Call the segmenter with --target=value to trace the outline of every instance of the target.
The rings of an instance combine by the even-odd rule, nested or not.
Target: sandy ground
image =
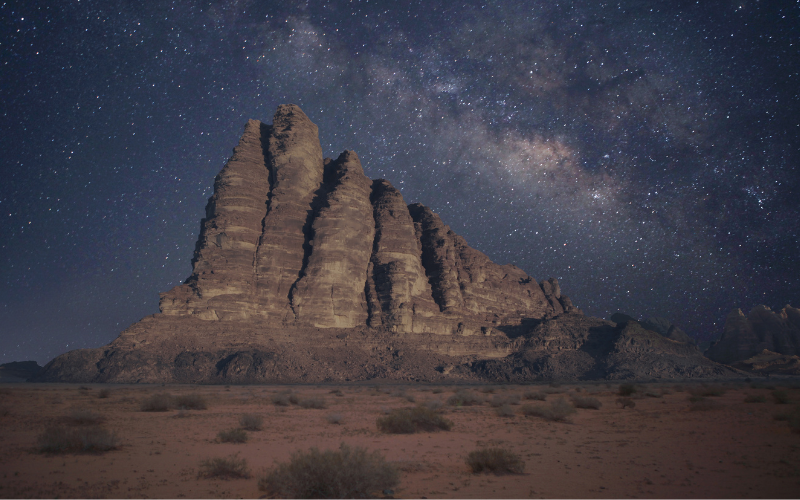
[[[579,409],[564,423],[523,416],[520,405],[545,403],[523,400],[513,407],[514,416],[500,417],[489,402],[476,406],[443,406],[444,415],[455,423],[451,431],[388,436],[377,431],[376,419],[390,409],[408,407],[431,400],[446,401],[458,387],[401,385],[251,386],[171,386],[0,384],[0,497],[66,497],[157,498],[264,497],[256,482],[269,467],[311,447],[334,449],[341,443],[379,451],[402,471],[400,485],[393,491],[396,498],[581,498],[646,498],[800,497],[800,434],[792,433],[787,423],[772,418],[800,403],[800,388],[787,388],[791,405],[776,405],[771,394],[775,387],[728,383],[724,395],[707,398],[718,403],[714,410],[690,411],[689,385],[651,384],[645,388],[654,394],[634,399],[635,408],[622,408],[616,402],[618,384],[469,387],[471,391],[485,398],[521,396],[530,391],[549,391],[547,402],[574,394],[595,397],[603,404],[599,410]],[[120,448],[103,453],[42,454],[37,451],[37,438],[48,424],[60,422],[77,408],[102,416],[104,426],[118,433]],[[519,455],[526,463],[524,475],[473,474],[464,461],[469,451],[488,446],[505,448]],[[246,459],[253,476],[248,479],[205,479],[197,477],[202,460],[234,454]],[[201,395],[209,403],[206,410],[142,412],[141,402],[155,392]],[[217,432],[236,427],[242,414],[255,413],[264,416],[264,430],[248,432],[248,442],[240,444],[220,443]],[[289,388],[301,398],[323,397],[328,408],[279,407],[272,403],[273,395]],[[744,403],[747,395],[763,395],[766,402]],[[107,399],[98,397],[103,388],[111,390]],[[340,415],[341,423],[329,423],[332,415]]]

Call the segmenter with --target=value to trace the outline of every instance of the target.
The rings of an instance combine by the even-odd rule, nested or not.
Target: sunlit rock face
[[[283,325],[347,328],[359,326],[386,327],[392,332],[473,333],[504,324],[518,324],[524,319],[550,318],[574,309],[554,278],[540,284],[514,265],[497,265],[446,226],[437,214],[421,204],[407,205],[401,193],[385,180],[368,180],[356,152],[346,150],[335,160],[323,159],[316,125],[295,105],[280,105],[270,126],[251,119],[233,155],[217,177],[213,196],[209,199],[193,259],[193,272],[185,283],[161,295],[161,313],[172,316],[189,316],[212,321],[264,319]]]

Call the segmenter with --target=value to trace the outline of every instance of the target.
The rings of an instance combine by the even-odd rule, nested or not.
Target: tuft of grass
[[[102,388],[98,393],[98,398],[103,399],[109,398],[111,393],[110,389],[106,388]]]
[[[745,403],[762,403],[766,402],[766,398],[765,396],[760,394],[761,395],[747,395],[744,400]]]
[[[547,396],[547,394],[543,392],[539,391],[527,391],[523,396],[524,399],[528,400],[532,400],[545,401]]]
[[[63,418],[65,423],[73,425],[93,425],[100,424],[105,419],[101,416],[88,410],[80,408],[73,408],[68,415]]]
[[[258,431],[262,430],[263,426],[263,418],[261,415],[253,414],[244,414],[240,416],[239,422],[241,429],[251,431]]]
[[[217,436],[220,442],[227,443],[245,443],[248,438],[247,432],[243,429],[239,428],[235,428],[219,432]]]
[[[417,432],[428,432],[442,430],[450,430],[453,424],[450,420],[446,419],[436,412],[425,407],[419,406],[414,408],[409,408],[397,409],[392,411],[384,417],[377,418],[376,424],[379,431],[391,434],[409,434]]]
[[[559,398],[550,403],[550,407],[542,405],[524,405],[522,408],[522,413],[527,416],[534,416],[542,418],[549,421],[553,421],[562,422],[567,421],[567,417],[576,411],[574,407],[563,398]]]
[[[316,397],[310,397],[312,398],[303,399],[298,401],[299,406],[303,408],[319,409],[323,409],[327,408],[327,404],[324,398]]]
[[[330,414],[326,416],[326,421],[331,424],[342,424],[344,419],[342,415],[340,414],[336,413],[334,414]]]
[[[140,406],[141,411],[148,412],[165,412],[172,409],[172,396],[165,393],[157,393],[152,395],[143,401]]]
[[[637,392],[637,387],[633,384],[621,384],[618,388],[618,396],[628,397],[632,395]]]
[[[720,409],[723,405],[716,401],[707,399],[703,397],[689,397],[691,403],[689,409],[691,411],[708,411]]]
[[[503,417],[512,417],[515,415],[514,410],[510,405],[506,404],[496,407],[495,411],[498,416]]]
[[[571,396],[571,400],[573,405],[577,408],[588,409],[600,409],[602,403],[596,398],[588,396],[583,396],[576,394]]]
[[[98,425],[83,426],[78,428],[71,428],[61,425],[54,425],[46,428],[37,438],[39,451],[45,453],[86,452],[102,452],[116,449],[118,441],[114,433]]]
[[[207,409],[207,403],[204,397],[198,394],[192,393],[194,394],[188,394],[176,396],[173,400],[174,406],[179,409],[190,410],[203,410]]]
[[[629,408],[635,408],[635,403],[631,398],[627,397],[620,397],[616,399],[616,403],[620,405],[622,409]]]
[[[447,404],[454,406],[466,406],[479,405],[483,403],[484,401],[483,397],[466,390],[459,390],[447,400]]]
[[[238,458],[238,453],[225,458],[217,457],[210,459],[201,462],[198,477],[205,478],[216,478],[227,479],[250,478],[250,473],[245,458]]]
[[[280,393],[273,394],[271,400],[274,405],[279,406],[288,406],[292,404],[296,406],[299,402],[299,399],[297,395],[293,393],[289,392],[278,392]]]
[[[522,474],[524,470],[525,464],[519,456],[503,448],[487,448],[475,450],[469,453],[466,462],[471,469],[473,473],[490,472],[497,474]]]
[[[772,395],[773,399],[776,404],[787,404],[790,402],[789,397],[787,391],[783,390],[773,390]]]
[[[294,454],[289,462],[279,464],[258,481],[259,489],[274,497],[281,498],[376,498],[381,491],[395,487],[399,482],[399,472],[394,466],[386,462],[383,456],[377,451],[370,453],[364,448],[358,447],[351,448],[342,443],[337,451],[332,450],[320,451],[315,447],[304,453],[300,452]]]

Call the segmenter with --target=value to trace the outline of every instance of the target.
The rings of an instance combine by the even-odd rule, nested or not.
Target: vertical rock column
[[[358,156],[352,151],[344,151],[336,161],[326,165],[326,199],[313,221],[312,230],[311,252],[302,278],[298,281],[291,295],[293,308],[298,322],[319,327],[350,328],[366,324],[368,315],[365,293],[365,285],[375,232],[375,226],[370,198],[372,181],[365,176]]]
[[[430,287],[421,260],[421,249],[415,233],[414,223],[401,194],[386,180],[380,179],[373,182],[371,199],[373,207],[376,232],[368,276],[367,287],[369,307],[369,324],[374,327],[385,326],[396,332],[414,332],[414,315],[430,316],[439,309],[433,300]]]
[[[299,279],[311,251],[310,236],[315,204],[323,181],[323,159],[317,128],[297,105],[280,105],[275,114],[270,136],[266,142],[267,150],[267,164],[270,170],[272,188],[267,204],[268,208],[255,260],[257,279],[256,299],[260,314],[270,319],[292,322],[296,318],[291,308],[290,294],[294,285]]]
[[[261,231],[262,221],[266,211],[266,199],[270,190],[269,173],[265,164],[262,136],[269,133],[270,127],[255,120],[249,120],[240,141],[226,165],[215,179],[214,192],[206,207],[206,216],[201,223],[201,230],[192,260],[193,272],[185,283],[161,295],[160,308],[165,315],[196,315],[203,319],[247,319],[256,310],[252,295],[255,284],[253,261]]]

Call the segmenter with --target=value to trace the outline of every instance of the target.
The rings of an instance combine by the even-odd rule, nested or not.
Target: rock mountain
[[[271,126],[251,119],[227,164],[216,177],[192,260],[193,272],[184,283],[161,295],[160,312],[131,326],[107,347],[71,351],[52,360],[35,379],[41,381],[109,382],[188,382],[221,383],[342,381],[375,378],[402,380],[494,380],[523,381],[541,378],[640,378],[725,376],[734,372],[702,357],[694,346],[642,328],[638,323],[620,324],[584,316],[561,291],[558,281],[551,278],[540,283],[515,266],[496,264],[450,229],[428,206],[408,204],[388,180],[367,178],[356,152],[346,150],[337,159],[323,158],[316,125],[296,105],[280,105]]]

